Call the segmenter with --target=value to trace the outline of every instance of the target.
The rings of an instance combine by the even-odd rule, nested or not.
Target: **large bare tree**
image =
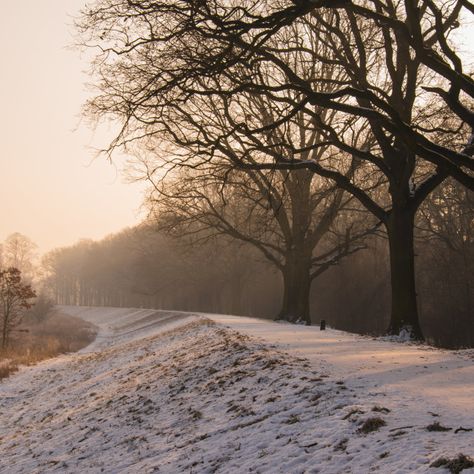
[[[309,308],[309,295],[312,281],[345,257],[365,248],[364,238],[376,229],[376,225],[370,226],[364,212],[354,212],[354,199],[343,191],[325,183],[308,170],[289,171],[279,170],[275,172],[228,170],[220,174],[207,172],[203,174],[188,170],[178,174],[175,179],[157,183],[153,182],[153,175],[148,175],[154,186],[149,197],[149,203],[159,229],[177,238],[187,235],[194,236],[189,241],[193,246],[214,236],[224,235],[252,245],[281,273],[283,285],[282,305],[277,318],[294,322],[299,320],[311,323]]]

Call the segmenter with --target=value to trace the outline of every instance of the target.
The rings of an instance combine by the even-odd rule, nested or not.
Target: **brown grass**
[[[18,365],[11,361],[7,360],[3,361],[0,358],[0,380],[7,377],[18,370]]]
[[[78,318],[52,311],[43,322],[25,322],[20,329],[12,338],[6,351],[0,352],[0,379],[7,377],[18,370],[18,365],[32,365],[46,359],[52,358],[62,354],[77,351],[91,343],[94,339],[97,331],[95,326]]]
[[[371,432],[379,430],[382,427],[386,425],[386,423],[382,418],[378,417],[373,417],[366,419],[363,423],[359,428],[358,427],[357,433],[367,434]]]
[[[474,467],[474,460],[467,456],[461,453],[457,457],[452,459],[444,458],[440,458],[432,463],[429,467],[443,467],[449,469],[450,473],[455,474],[459,474],[462,470],[467,469]]]

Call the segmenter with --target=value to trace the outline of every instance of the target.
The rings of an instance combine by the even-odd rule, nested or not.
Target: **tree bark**
[[[390,213],[386,225],[389,240],[391,276],[391,318],[387,334],[398,335],[403,328],[409,330],[413,339],[422,340],[423,336],[419,322],[415,281],[414,240],[414,211],[405,209],[398,209],[394,207]]]
[[[309,308],[309,296],[311,284],[310,269],[311,264],[310,260],[311,256],[303,254],[298,255],[293,251],[287,258],[282,271],[283,281],[283,296],[282,307],[276,319],[280,319],[292,322],[303,321],[307,324],[311,324]]]

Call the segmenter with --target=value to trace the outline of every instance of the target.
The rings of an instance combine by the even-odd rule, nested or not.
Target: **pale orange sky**
[[[72,18],[84,4],[85,0],[24,0],[20,2],[1,1],[0,30],[0,143],[0,243],[12,232],[20,232],[28,236],[39,245],[40,253],[58,246],[70,245],[80,238],[99,238],[140,221],[139,211],[143,186],[124,184],[115,166],[108,163],[103,158],[92,161],[94,154],[90,147],[107,144],[107,132],[95,133],[79,119],[81,106],[87,96],[85,84],[90,78],[83,72],[88,66],[87,61],[77,52],[65,47],[72,44]],[[121,167],[121,160],[117,158],[116,166]]]
[[[21,232],[37,243],[41,253],[58,246],[70,245],[81,238],[99,238],[140,221],[140,208],[143,186],[125,184],[116,168],[102,159],[92,161],[94,154],[90,147],[107,145],[107,135],[105,131],[94,133],[80,120],[80,109],[87,96],[85,83],[90,80],[84,72],[88,66],[87,60],[80,58],[79,52],[65,48],[73,42],[72,19],[84,4],[86,0],[24,0],[20,2],[0,0],[0,65],[0,243],[12,232]],[[458,34],[464,53],[471,57],[474,42],[472,25],[465,25]],[[119,168],[124,162],[117,157],[115,165]]]

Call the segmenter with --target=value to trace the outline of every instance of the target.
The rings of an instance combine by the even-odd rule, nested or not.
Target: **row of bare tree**
[[[471,1],[405,0],[279,1],[189,0],[98,0],[85,8],[77,24],[82,46],[97,48],[93,67],[98,92],[86,105],[87,116],[100,120],[109,117],[122,126],[107,151],[111,155],[118,147],[135,154],[134,177],[150,182],[149,205],[161,228],[172,234],[194,236],[196,241],[223,234],[253,245],[282,272],[283,300],[280,318],[309,321],[308,297],[312,280],[346,257],[363,250],[365,237],[382,229],[387,241],[391,307],[388,334],[409,330],[414,338],[422,338],[415,278],[415,224],[428,215],[425,231],[429,240],[449,226],[444,210],[438,211],[441,221],[431,220],[431,205],[441,209],[451,190],[461,194],[474,189],[472,141],[474,82],[451,38],[474,12]],[[451,244],[440,245],[436,251],[445,251]],[[471,234],[460,237],[471,243]],[[436,245],[444,239],[438,235]]]
[[[280,318],[288,306],[284,289],[286,284],[281,265],[251,241],[235,238],[233,233],[218,233],[213,226],[195,233],[187,232],[178,236],[170,214],[165,214],[162,221],[152,219],[149,224],[126,230],[98,242],[81,241],[75,246],[53,250],[43,258],[44,271],[48,277],[47,284],[58,304],[140,307],[224,313]],[[416,236],[418,303],[421,309],[421,326],[427,339],[440,346],[451,347],[474,346],[474,334],[472,330],[474,233],[474,202],[471,194],[458,185],[448,182],[434,193],[424,205],[417,219]],[[335,260],[315,277],[304,302],[308,310],[308,321],[315,323],[322,319],[339,328],[362,333],[383,334],[389,321],[390,290],[389,257],[384,233],[379,232],[358,238],[357,251]],[[320,248],[334,248],[335,235],[330,231],[321,238]],[[346,228],[349,223],[339,222],[339,227]]]

